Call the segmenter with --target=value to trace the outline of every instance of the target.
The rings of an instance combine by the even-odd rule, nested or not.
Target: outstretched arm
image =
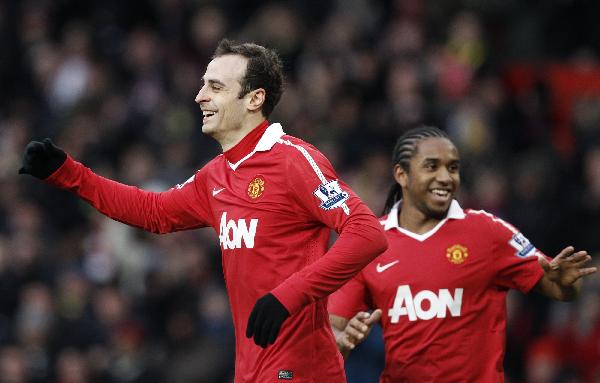
[[[195,178],[190,182],[162,193],[155,193],[146,191],[101,177],[70,157],[61,149],[55,146],[48,138],[42,142],[32,141],[26,147],[20,174],[29,174],[52,185],[72,192],[89,203],[100,212],[118,221],[156,233],[163,233],[198,227],[207,226],[209,215],[206,211],[207,204],[202,200],[204,194],[198,192]]]
[[[543,257],[539,257],[538,261],[544,271],[544,275],[540,280],[535,287],[537,291],[551,298],[562,301],[571,301],[577,298],[581,290],[582,282],[582,278],[597,271],[597,267],[584,267],[592,259],[585,250],[576,252],[571,245],[561,251],[555,258],[550,261]]]
[[[382,312],[380,308],[371,313],[365,312],[359,312],[350,320],[336,315],[330,314],[329,317],[336,340],[336,344],[344,359],[347,359],[349,352],[364,341],[371,331],[374,324],[378,322],[381,318]]]

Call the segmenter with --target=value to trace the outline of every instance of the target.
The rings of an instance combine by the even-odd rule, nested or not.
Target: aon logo
[[[418,319],[425,320],[429,320],[435,317],[440,318],[445,318],[448,311],[452,317],[460,316],[462,303],[463,288],[455,288],[453,296],[448,289],[440,289],[438,293],[427,290],[420,291],[413,297],[409,285],[403,285],[398,287],[393,307],[389,310],[388,314],[391,318],[391,323],[398,323],[400,316],[407,315],[410,321],[415,321]]]
[[[242,240],[246,248],[253,248],[256,231],[258,223],[258,219],[250,219],[249,226],[246,219],[238,219],[237,222],[233,220],[227,220],[227,213],[223,212],[220,223],[219,237],[220,243],[223,249],[238,249],[242,247]]]

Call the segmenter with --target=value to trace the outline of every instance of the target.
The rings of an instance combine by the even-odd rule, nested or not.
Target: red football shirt
[[[100,177],[87,168],[69,158],[57,172],[48,178],[48,182],[76,193],[103,213],[117,220],[158,233],[209,226],[216,231],[221,245],[223,270],[231,307],[236,336],[236,383],[279,382],[290,380],[294,382],[345,382],[343,364],[329,325],[326,296],[351,278],[386,248],[386,240],[377,218],[344,183],[339,180],[328,160],[312,146],[296,138],[286,135],[278,123],[267,127],[263,125],[256,128],[264,131],[255,145],[248,146],[261,131],[253,131],[231,150],[216,157],[184,183],[162,193],[151,193]],[[246,323],[256,300],[268,292],[273,293],[292,314],[284,323],[275,343],[264,350],[245,337]],[[327,250],[331,228],[341,234],[331,249]]]
[[[385,368],[380,378],[380,383],[417,382],[503,382],[503,358],[505,347],[506,310],[505,301],[508,290],[514,288],[527,293],[544,275],[535,255],[543,256],[524,236],[508,223],[484,211],[462,210],[457,202],[453,201],[446,218],[430,231],[419,235],[398,227],[398,203],[381,222],[386,231],[389,248],[348,283],[329,297],[329,313],[350,319],[358,312],[378,308],[383,309],[382,324],[386,355]]]

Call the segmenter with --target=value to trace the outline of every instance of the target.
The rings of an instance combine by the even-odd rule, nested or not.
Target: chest
[[[400,292],[413,300],[426,298],[430,301],[453,299],[464,292],[481,291],[488,287],[495,273],[491,243],[478,235],[469,235],[457,225],[445,228],[422,242],[393,230],[386,232],[389,244],[389,249],[368,266],[364,273],[371,295],[377,300],[376,305],[382,307],[388,306],[394,302]]]
[[[278,235],[285,235],[287,230],[299,222],[298,206],[292,193],[285,172],[285,167],[277,161],[270,160],[268,155],[256,155],[236,169],[232,169],[225,161],[214,171],[209,174],[206,180],[206,185],[213,228],[217,231],[223,251],[248,248],[254,249],[260,241]]]

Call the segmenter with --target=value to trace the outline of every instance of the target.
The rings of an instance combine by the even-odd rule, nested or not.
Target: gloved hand
[[[249,317],[246,333],[247,338],[254,336],[254,342],[258,345],[264,348],[269,344],[273,344],[283,323],[290,315],[286,308],[270,293],[269,293],[258,299]]]
[[[55,146],[49,138],[45,138],[42,142],[32,141],[26,146],[23,157],[22,166],[17,173],[22,174],[29,174],[40,179],[45,179],[57,170],[65,161],[67,157],[66,153],[61,149]]]

